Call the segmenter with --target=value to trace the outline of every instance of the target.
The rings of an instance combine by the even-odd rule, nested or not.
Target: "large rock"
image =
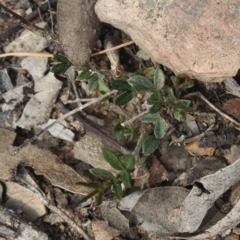
[[[238,0],[230,0],[226,1],[222,0],[180,0],[176,1],[170,0],[140,0],[136,1],[130,0],[98,0],[95,9],[100,21],[108,23],[130,35],[139,47],[151,56],[152,60],[162,64],[171,69],[178,75],[185,75],[203,81],[221,81],[227,78],[235,75],[240,67],[240,30],[239,26],[240,18],[240,5]]]

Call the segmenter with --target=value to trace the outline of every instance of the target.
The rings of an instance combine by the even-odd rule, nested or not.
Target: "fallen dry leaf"
[[[199,148],[198,146],[198,142],[199,140],[196,141],[191,143],[185,146],[185,149],[190,152],[194,154],[197,154],[199,156],[212,156],[214,153],[216,148],[210,147],[212,148]]]
[[[14,147],[12,145],[16,136],[15,133],[5,129],[0,128],[0,180],[8,180],[13,178],[15,170],[19,164],[32,167],[37,175],[44,175],[53,185],[64,189],[71,192],[86,195],[90,193],[91,189],[75,184],[80,181],[84,182],[86,181],[83,177],[76,173],[73,169],[66,165],[56,156],[47,150],[39,149],[33,145],[29,145],[23,148],[17,155],[13,155],[14,151]]]

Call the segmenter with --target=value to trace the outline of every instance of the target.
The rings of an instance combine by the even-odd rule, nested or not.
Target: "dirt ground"
[[[168,69],[148,59],[126,34],[106,24],[102,24],[93,52],[97,52],[123,43],[127,44],[118,50],[92,56],[84,66],[73,66],[67,59],[59,41],[59,28],[57,16],[57,1],[27,0],[0,0],[2,4],[33,24],[45,21],[47,32],[52,36],[52,41],[47,41],[45,36],[39,35],[35,38],[36,28],[29,33],[25,33],[28,23],[16,24],[16,17],[0,11],[0,53],[13,52],[12,56],[0,56],[0,178],[1,182],[0,239],[94,239],[98,240],[117,239],[205,239],[223,239],[232,240],[239,239],[239,218],[236,214],[239,198],[239,143],[240,111],[238,76],[222,83],[203,83],[194,79],[176,76]],[[193,202],[185,204],[193,191],[197,191]],[[42,52],[38,55],[17,54],[17,52]],[[181,212],[182,220],[175,220]],[[225,221],[225,217],[230,218],[231,223]],[[49,124],[54,124],[51,128],[45,129]],[[192,222],[199,217],[195,226]],[[85,197],[95,190],[95,194]],[[183,229],[181,234],[175,229]],[[139,196],[132,199],[124,197]],[[207,203],[202,202],[201,195]],[[206,234],[215,232],[212,236]],[[67,113],[78,108],[75,112]]]

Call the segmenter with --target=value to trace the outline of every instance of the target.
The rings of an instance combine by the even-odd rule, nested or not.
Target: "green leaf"
[[[148,102],[149,104],[162,103],[163,101],[163,97],[161,93],[162,92],[156,91],[154,91],[152,95],[149,97]]]
[[[114,169],[119,170],[124,170],[125,168],[123,164],[115,154],[110,150],[106,148],[102,148],[103,155],[106,160]]]
[[[143,153],[145,156],[148,156],[154,152],[157,148],[159,144],[159,140],[154,136],[152,135],[147,136],[144,140],[143,138],[143,141],[142,145]]]
[[[148,79],[143,76],[139,75],[135,75],[133,76],[128,79],[128,83],[135,88],[138,92],[155,91],[155,88],[152,82]]]
[[[98,78],[99,81],[103,80],[105,76],[102,74],[98,72],[96,72],[97,75],[99,79]]]
[[[156,123],[154,129],[154,133],[155,137],[160,139],[164,137],[167,131],[168,127],[168,125],[166,121],[161,117],[160,118]]]
[[[145,115],[141,117],[141,121],[144,123],[150,123],[155,122],[160,118],[160,114],[159,113],[151,114],[153,113],[149,113],[145,114]]]
[[[179,121],[180,121],[182,116],[180,112],[181,111],[176,108],[173,108],[172,111],[175,119]]]
[[[126,81],[118,80],[114,80],[111,84],[114,90],[115,89],[121,91],[131,91],[131,87],[132,88]]]
[[[171,76],[170,78],[175,88],[179,88],[179,87],[181,83],[181,81],[179,77],[175,76]]]
[[[94,191],[88,195],[84,197],[79,201],[75,204],[78,205],[82,203],[87,201],[88,199],[92,197],[98,193],[98,190],[96,190]]]
[[[122,198],[122,189],[120,184],[119,181],[114,181],[113,184],[113,188],[114,194],[118,200],[121,200]]]
[[[193,80],[188,77],[187,77],[183,80],[185,81],[181,84],[180,84],[179,88],[183,89],[187,89],[193,87],[194,85],[194,84]]]
[[[119,122],[119,123],[115,125],[114,130],[114,131],[118,132],[116,131],[120,131],[124,129],[124,128],[121,124],[121,122]]]
[[[71,65],[72,64],[65,63],[61,63],[56,65],[51,68],[51,72],[55,73],[55,74],[59,73],[60,74],[64,74]]]
[[[149,112],[153,114],[157,113],[158,111],[159,113],[160,108],[161,110],[162,104],[161,103],[157,103],[155,104],[150,108]]]
[[[103,180],[108,180],[108,179],[112,180],[115,179],[114,175],[110,172],[103,169],[97,168],[93,168],[89,170],[93,175]]]
[[[115,138],[118,142],[119,141],[123,138],[123,135],[124,131],[122,130],[117,132],[116,131]]]
[[[55,60],[59,62],[72,65],[72,63],[65,57],[64,56],[55,54],[54,57]]]
[[[161,90],[163,87],[165,83],[165,76],[162,70],[158,68],[154,71],[154,84],[157,90]]]
[[[177,100],[175,103],[176,106],[181,109],[185,109],[184,110],[189,108],[189,107],[191,103],[191,101],[190,100],[180,99],[181,100]]]
[[[155,69],[153,68],[155,67],[151,67],[146,69],[141,73],[147,78],[151,78],[150,79],[153,77]]]
[[[98,77],[96,75],[92,75],[88,81],[88,89],[91,94],[96,88],[98,84]]]
[[[97,202],[96,203],[98,207],[102,202],[102,199],[103,191],[99,191],[98,193]]]
[[[123,159],[123,163],[125,167],[128,171],[132,171],[134,169],[135,163],[135,158],[132,154],[128,154],[124,156]]]
[[[132,185],[131,182],[130,174],[128,170],[126,170],[122,172],[122,178],[123,184],[124,184],[126,188],[131,188]]]
[[[173,103],[174,103],[178,100],[177,99],[173,91],[173,89],[168,86],[165,85],[163,88],[164,90],[168,95],[169,100]]]
[[[100,92],[106,93],[111,91],[110,90],[108,86],[106,85],[102,79],[100,79],[99,81],[98,79],[98,84]]]
[[[122,105],[127,103],[132,100],[133,96],[134,97],[132,92],[128,91],[126,92],[124,92],[118,96],[114,99],[114,103],[117,105]]]
[[[78,80],[80,81],[89,79],[93,74],[92,70],[88,68],[84,68],[78,76],[77,79]]]

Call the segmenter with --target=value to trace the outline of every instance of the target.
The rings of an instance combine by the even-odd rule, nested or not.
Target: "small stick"
[[[8,53],[0,54],[0,58],[4,57],[13,56],[26,57],[30,56],[41,57],[46,57],[53,58],[54,56],[54,54],[47,53],[41,52],[10,52],[12,53]]]
[[[203,94],[198,91],[197,92],[191,93],[185,96],[186,97],[196,96],[196,95],[198,96],[209,105],[209,106],[223,117],[227,119],[239,127],[240,127],[240,122],[236,121],[236,120],[225,113],[212,104]]]
[[[136,43],[132,40],[130,41],[129,41],[125,43],[119,45],[105,50],[100,51],[96,53],[91,54],[91,57],[95,56],[108,52],[113,51],[126,46]]]
[[[149,110],[150,109],[146,110],[143,112],[137,115],[122,123],[121,124],[122,127],[124,127],[129,124],[130,124],[134,121],[141,117],[149,112]]]
[[[65,114],[54,122],[43,129],[31,138],[26,140],[23,144],[16,148],[15,152],[14,150],[14,155],[16,155],[21,149],[35,140],[42,134],[45,132],[54,125],[54,124],[59,123],[63,120],[87,107],[102,100],[107,97],[111,95],[116,93],[118,91],[114,90],[113,90],[97,98],[96,98],[89,102],[69,112]]]

